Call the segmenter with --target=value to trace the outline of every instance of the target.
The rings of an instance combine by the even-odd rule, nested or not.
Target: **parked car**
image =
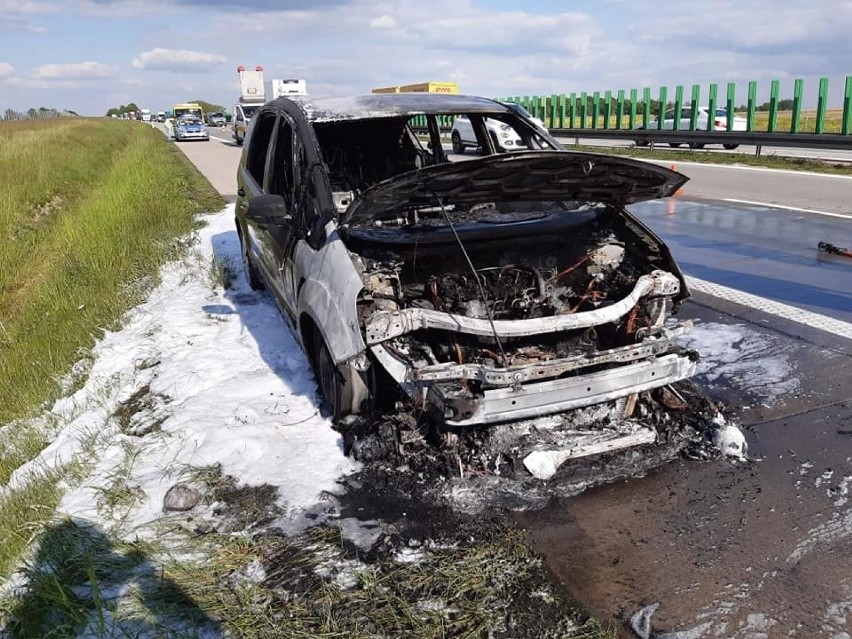
[[[201,140],[209,141],[209,133],[206,127],[199,117],[192,116],[184,116],[174,121],[174,141]]]
[[[511,102],[500,102],[520,115],[532,121],[542,129],[546,131],[548,130],[543,121],[539,118],[532,116],[522,105]]]
[[[238,104],[233,107],[232,132],[232,137],[237,145],[242,145],[246,139],[249,132],[252,117],[263,104]]]
[[[710,109],[706,106],[700,106],[697,111],[696,126],[695,131],[706,131],[711,130],[708,125],[710,118]],[[712,131],[727,131],[727,109],[716,108],[713,118]],[[683,131],[690,131],[692,112],[692,105],[685,105],[680,112],[677,129]],[[675,117],[676,113],[674,109],[670,109],[663,114],[662,130],[674,130]],[[747,120],[734,114],[731,131],[747,131]],[[636,138],[636,146],[647,146],[649,142],[648,138]],[[706,143],[696,142],[690,142],[689,148],[702,149]],[[659,117],[653,120],[647,129],[658,130]],[[736,149],[739,144],[727,143],[722,143],[723,148],[730,150]],[[668,144],[673,147],[679,147],[683,143],[673,142]],[[638,129],[646,129],[646,127],[642,126]]]
[[[685,329],[668,318],[690,292],[666,244],[624,207],[629,203],[672,195],[688,178],[668,169],[629,158],[564,151],[550,135],[502,104],[483,98],[434,94],[378,94],[344,99],[278,98],[258,110],[237,171],[236,226],[248,281],[253,288],[268,288],[313,366],[322,396],[335,420],[399,400],[427,414],[441,428],[494,423],[559,413],[668,385],[694,374],[695,358],[674,344],[673,336]],[[484,157],[452,162],[442,150],[439,117],[466,117]],[[501,153],[491,137],[493,123],[510,129],[516,152]],[[428,143],[415,136],[415,127],[428,129]]]
[[[522,139],[511,125],[499,120],[486,118],[485,123],[494,148],[501,152],[524,148]],[[451,132],[452,151],[457,154],[463,154],[466,148],[471,147],[477,148],[482,152],[483,146],[476,136],[473,126],[467,115],[460,115],[454,120]]]
[[[224,127],[226,124],[226,119],[223,113],[219,112],[215,112],[206,114],[206,122],[207,126],[214,127]]]

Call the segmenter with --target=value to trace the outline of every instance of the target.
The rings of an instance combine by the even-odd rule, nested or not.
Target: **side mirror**
[[[246,217],[250,220],[262,225],[267,224],[284,224],[290,222],[292,217],[288,209],[286,201],[282,196],[273,194],[264,194],[252,198],[246,211]]]

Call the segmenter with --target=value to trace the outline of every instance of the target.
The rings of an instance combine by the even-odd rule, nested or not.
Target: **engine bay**
[[[358,241],[358,252],[368,284],[361,301],[362,315],[374,310],[424,309],[493,322],[503,320],[525,320],[575,314],[607,307],[629,295],[640,277],[659,267],[659,262],[648,260],[648,245],[607,222],[612,219],[604,210],[593,215],[581,214],[559,232],[528,233],[522,236],[497,228],[481,237],[470,229],[456,241],[437,242],[431,234],[421,243],[415,240],[389,245],[387,235],[374,244]],[[416,365],[446,363],[512,366],[547,361],[629,345],[662,328],[666,307],[664,299],[654,298],[637,305],[617,322],[576,330],[501,339],[500,334],[485,336],[427,328],[394,339],[385,346]]]

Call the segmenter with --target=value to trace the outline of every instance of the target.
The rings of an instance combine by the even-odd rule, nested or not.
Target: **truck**
[[[238,101],[233,110],[233,118],[232,135],[237,145],[242,145],[246,137],[251,117],[266,102],[263,75],[263,69],[262,65],[257,65],[253,71],[248,69],[241,64],[237,69],[239,80],[239,88],[240,92]]]
[[[200,104],[196,103],[180,103],[173,106],[173,118],[178,119],[184,116],[191,116],[195,118],[203,120],[203,110]]]
[[[307,95],[306,82],[304,79],[271,79],[265,83],[265,90],[266,100],[272,100],[282,96],[297,95]]]

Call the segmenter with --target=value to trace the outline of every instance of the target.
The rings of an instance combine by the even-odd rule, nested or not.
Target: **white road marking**
[[[852,218],[852,212],[848,214],[837,213],[805,208],[791,206],[773,203],[755,201],[731,198],[724,198],[723,201],[728,202],[763,207],[770,208],[774,208],[798,212],[817,214],[821,215],[848,219]]]
[[[746,306],[794,322],[852,340],[852,323],[847,322],[792,306],[766,298],[697,278],[686,276],[688,286],[695,290],[721,299]]]
[[[778,169],[766,167],[759,167],[735,164],[722,164],[706,162],[697,162],[672,159],[668,160],[646,159],[644,160],[664,166],[681,165],[708,168],[730,169],[747,171],[766,172],[781,174],[847,180],[852,180],[852,176],[846,175],[784,169]]]

